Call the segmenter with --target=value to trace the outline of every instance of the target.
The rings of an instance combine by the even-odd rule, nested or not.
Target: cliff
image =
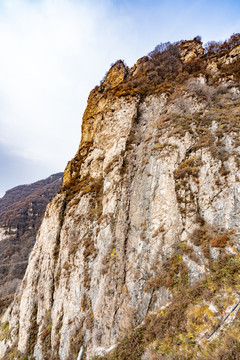
[[[46,179],[41,180],[32,184],[19,186],[7,191],[3,198],[0,199],[0,289],[0,314],[11,300],[13,300],[13,296],[18,284],[20,284],[26,269],[29,255],[35,242],[37,233],[44,215],[45,210],[47,205],[60,189],[62,182],[62,172],[51,176]]]
[[[48,206],[22,283],[12,305],[2,318],[2,359],[123,359],[235,359],[240,350],[238,306],[212,336],[208,337],[222,318],[230,312],[240,299],[239,275],[240,165],[239,119],[240,107],[239,74],[240,66],[239,59],[240,49],[239,40],[213,52],[204,53],[200,39],[169,45],[163,52],[156,51],[142,58],[130,70],[121,60],[113,65],[102,84],[91,92],[83,118],[81,143],[76,156],[66,167],[62,189]]]

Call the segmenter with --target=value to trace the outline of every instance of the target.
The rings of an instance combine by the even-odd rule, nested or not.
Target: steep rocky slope
[[[51,176],[44,180],[28,185],[19,186],[7,191],[3,198],[0,199],[0,312],[12,298],[17,286],[23,278],[28,262],[28,258],[36,239],[37,232],[39,228],[47,205],[60,189],[62,182],[63,173],[58,173]]]
[[[83,119],[81,144],[75,157],[67,166],[61,191],[48,206],[29,263],[24,279],[12,305],[2,318],[1,346],[4,359],[123,359],[237,359],[240,352],[238,305],[216,333],[208,338],[224,314],[228,314],[240,298],[239,263],[240,180],[239,161],[240,148],[239,135],[240,93],[239,89],[240,53],[239,37],[216,50],[204,53],[200,39],[170,45],[163,52],[156,51],[140,59],[132,69],[127,68],[121,60],[112,66],[102,84],[91,92]]]

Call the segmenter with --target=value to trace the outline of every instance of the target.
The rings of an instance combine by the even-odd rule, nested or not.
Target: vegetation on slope
[[[187,281],[186,272],[179,272],[179,266],[176,266],[176,260],[171,259],[168,265],[170,270],[169,279],[179,278],[170,284],[164,283],[171,289],[173,296],[171,303],[166,307],[159,309],[158,313],[148,315],[143,325],[136,328],[126,337],[122,340],[112,352],[103,357],[96,357],[100,360],[162,360],[179,359],[183,360],[198,359],[204,360],[217,359],[239,359],[240,347],[239,327],[240,323],[239,306],[230,316],[230,321],[227,326],[224,322],[221,327],[217,330],[218,325],[239,301],[239,294],[240,286],[239,282],[240,258],[238,254],[234,255],[228,255],[222,247],[218,260],[214,262],[209,261],[209,269],[205,279],[191,286]],[[179,265],[183,262],[180,254],[177,259]],[[208,339],[214,329],[217,329],[215,333]],[[164,275],[161,281],[165,281]]]
[[[58,173],[32,184],[19,186],[7,191],[4,197],[0,199],[0,226],[5,233],[4,240],[0,242],[0,315],[7,306],[12,301],[15,290],[21,279],[23,278],[28,261],[28,257],[36,239],[37,232],[40,226],[47,205],[60,189],[62,182],[62,173]]]
[[[232,61],[226,61],[231,51],[239,46],[240,35],[236,34],[223,44],[209,44],[204,52],[201,48],[201,42],[199,38],[186,42],[158,46],[153,52],[139,60],[133,68],[129,69],[120,61],[113,65],[114,73],[106,77],[100,86],[95,88],[91,93],[83,121],[83,138],[78,154],[68,166],[67,180],[61,191],[66,192],[66,199],[73,207],[83,194],[89,193],[92,198],[91,209],[88,214],[89,221],[101,222],[102,216],[101,198],[103,191],[103,179],[96,180],[89,177],[80,178],[81,167],[88,154],[94,148],[93,129],[95,105],[103,98],[112,99],[123,96],[127,99],[135,96],[142,99],[151,94],[163,94],[167,97],[166,110],[155,120],[156,141],[146,142],[146,151],[144,160],[147,164],[150,155],[159,156],[167,156],[173,145],[157,142],[162,133],[168,137],[183,138],[187,133],[195,137],[196,141],[174,173],[176,195],[183,222],[191,212],[195,214],[198,228],[191,235],[191,247],[185,241],[177,245],[173,256],[156,264],[156,276],[148,279],[144,291],[153,293],[161,287],[168,288],[172,295],[171,303],[157,312],[148,315],[144,322],[123,339],[112,352],[101,358],[105,360],[129,360],[188,359],[238,359],[240,351],[240,341],[238,330],[240,318],[235,312],[230,318],[235,320],[221,326],[211,338],[207,338],[218,325],[225,313],[228,313],[239,300],[239,256],[236,250],[235,234],[212,227],[203,220],[198,211],[198,201],[190,186],[192,182],[198,183],[202,159],[196,155],[197,150],[208,149],[213,159],[217,159],[221,166],[215,180],[220,189],[227,185],[229,171],[227,160],[235,153],[236,165],[239,169],[239,115],[240,111],[239,80],[240,63],[238,56],[231,57]],[[192,284],[190,280],[184,257],[186,256],[197,263],[199,259],[194,250],[194,245],[202,251],[207,272],[204,278]],[[84,243],[84,255],[86,264],[89,256],[95,256],[96,250],[89,234]],[[126,151],[123,166],[123,171],[131,161],[131,148]],[[228,134],[233,140],[233,151],[229,152],[225,142]],[[84,288],[89,289],[88,264],[84,275]],[[77,356],[82,339],[79,331],[79,338],[74,339],[78,346],[73,356]],[[48,323],[45,346],[49,346],[51,328]],[[193,113],[190,105],[195,101],[197,108]],[[109,256],[110,260],[115,255],[115,246]],[[73,243],[71,250],[73,254],[78,244]],[[218,254],[214,257],[210,254],[213,250]],[[85,300],[81,307],[86,308]],[[217,124],[213,130],[212,123]],[[106,263],[111,261],[104,259]]]
[[[123,81],[112,87],[103,80],[100,86],[94,89],[103,94],[110,91],[114,92],[118,96],[136,95],[137,94],[146,95],[152,93],[157,93],[167,91],[171,93],[174,89],[175,85],[183,83],[191,77],[197,77],[200,73],[205,75],[209,85],[217,84],[223,76],[227,77],[229,75],[234,80],[239,80],[239,74],[240,68],[239,61],[226,64],[226,62],[219,60],[228,56],[232,49],[240,45],[240,34],[235,34],[223,43],[209,42],[203,50],[202,43],[199,36],[191,41],[180,41],[173,44],[169,43],[159,45],[151,52],[146,56],[140,58],[132,69],[126,68],[126,73]],[[210,61],[219,62],[217,66],[218,74],[212,77],[211,71],[208,65]],[[115,63],[119,66],[119,61]],[[187,59],[183,58],[187,55]]]
[[[193,249],[185,243],[179,243],[175,256],[157,265],[159,272],[158,276],[148,280],[146,291],[154,291],[162,286],[171,290],[173,297],[169,305],[152,314],[148,315],[143,324],[136,328],[118,344],[113,351],[96,359],[107,360],[147,360],[176,359],[180,360],[240,359],[240,344],[239,327],[240,323],[239,306],[231,313],[231,311],[239,301],[240,287],[239,277],[240,263],[240,256],[232,241],[234,234],[225,232],[221,229],[214,229],[201,218],[196,209],[197,200],[192,193],[188,200],[182,196],[190,187],[190,183],[193,179],[197,185],[201,160],[192,155],[199,149],[208,149],[213,157],[222,163],[219,175],[215,180],[220,189],[227,185],[227,177],[229,170],[226,166],[226,162],[233,154],[226,150],[226,136],[231,135],[236,150],[239,146],[239,122],[240,100],[235,90],[239,93],[240,67],[240,60],[227,63],[222,60],[232,49],[240,44],[240,34],[236,34],[222,44],[209,43],[202,55],[187,63],[182,63],[180,56],[181,43],[176,44],[158,48],[147,57],[139,60],[139,72],[135,79],[126,76],[125,80],[113,89],[106,88],[102,91],[111,91],[120,96],[139,94],[143,96],[153,93],[168,93],[168,102],[174,111],[161,115],[156,123],[160,134],[165,132],[169,136],[183,137],[188,132],[196,137],[196,143],[187,156],[175,171],[176,191],[179,205],[183,220],[190,211],[195,212],[198,228],[191,235],[191,243],[202,250],[207,264],[207,272],[203,279],[193,284],[189,282],[187,269],[183,258],[186,254],[195,261],[199,262]],[[198,103],[203,103],[204,107],[192,114],[186,97],[196,98]],[[156,143],[151,152],[157,152],[160,157],[167,145]],[[208,66],[211,61],[217,62],[217,70],[213,73]],[[213,259],[211,255],[212,248],[218,251],[218,259]],[[218,328],[226,314],[230,314],[227,320]],[[217,124],[216,129],[212,131],[213,121]],[[199,77],[205,77],[205,82],[198,81]],[[181,99],[180,94],[185,94]],[[221,181],[225,178],[225,183]]]
[[[180,41],[173,44],[169,43],[161,44],[146,56],[139,59],[133,68],[128,68],[121,59],[114,63],[99,85],[91,91],[83,118],[82,127],[82,140],[78,151],[74,159],[69,162],[64,174],[63,191],[68,190],[71,195],[78,186],[81,165],[89,152],[93,147],[93,125],[97,106],[100,101],[106,98],[114,100],[114,98],[123,96],[127,98],[137,96],[142,100],[150,94],[163,94],[168,97],[168,103],[177,99],[175,116],[162,116],[157,127],[167,128],[178,119],[178,123],[173,131],[181,136],[191,127],[192,120],[210,124],[216,110],[224,108],[227,114],[230,108],[235,106],[231,92],[231,88],[239,88],[240,72],[239,50],[240,42],[240,34],[233,34],[230,38],[222,43],[209,42],[203,50],[201,38],[197,37],[190,41]],[[215,103],[214,109],[210,109],[210,116],[202,119],[202,111],[193,116],[189,111],[187,101],[180,98],[187,93],[201,101],[207,102],[210,108]],[[226,126],[223,117],[221,131],[225,131]],[[198,81],[200,76],[204,76],[204,84]],[[238,128],[237,120],[235,116],[235,123]]]

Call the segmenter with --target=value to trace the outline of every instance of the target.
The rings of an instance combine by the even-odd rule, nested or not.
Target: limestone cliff
[[[207,338],[225,312],[227,314],[240,299],[240,292],[238,275],[240,266],[239,259],[240,185],[239,156],[240,152],[239,131],[240,98],[239,85],[239,43],[212,54],[204,54],[201,43],[197,38],[192,41],[179,43],[140,59],[131,70],[120,61],[111,68],[104,82],[91,92],[83,119],[81,144],[75,158],[67,165],[62,189],[48,207],[21,286],[12,305],[2,318],[2,350],[4,359],[90,359],[94,357],[109,359],[228,359],[240,352],[238,306],[233,314],[211,338]]]

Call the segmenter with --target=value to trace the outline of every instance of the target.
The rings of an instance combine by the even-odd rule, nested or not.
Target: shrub
[[[210,245],[213,247],[223,248],[226,247],[230,239],[229,235],[226,234],[222,235],[218,234],[214,236],[213,237],[210,241]]]

